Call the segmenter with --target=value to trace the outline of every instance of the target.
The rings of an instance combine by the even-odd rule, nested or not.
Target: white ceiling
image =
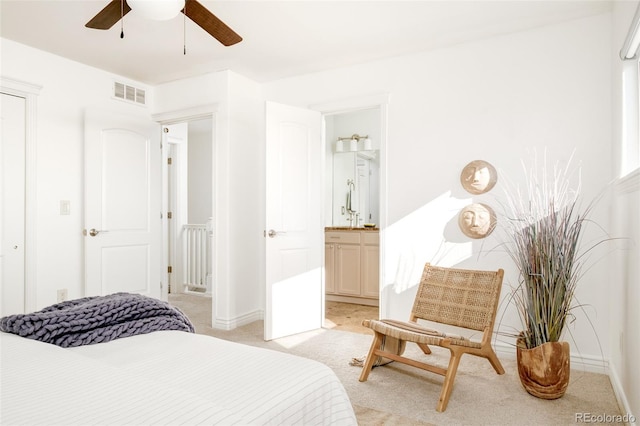
[[[497,35],[606,12],[611,9],[611,0],[493,1],[365,1],[291,0],[287,1],[199,0],[202,4],[243,37],[243,42],[226,48],[188,19],[184,27],[182,16],[169,21],[144,21],[131,12],[124,19],[124,39],[120,39],[120,22],[107,31],[88,29],[83,26],[107,4],[109,0],[0,0],[0,33],[2,37],[149,84],[155,84],[205,73],[228,69],[261,82],[394,56],[437,48],[474,39]],[[183,54],[183,35],[186,31],[186,54]]]

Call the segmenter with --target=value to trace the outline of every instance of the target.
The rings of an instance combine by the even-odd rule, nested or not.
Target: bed
[[[115,425],[179,424],[262,425],[280,424],[287,425],[357,425],[356,419],[345,389],[330,368],[316,361],[272,350],[254,347],[181,330],[158,330],[114,339],[106,342],[65,347],[0,331],[0,423],[4,425],[87,425],[92,424]]]

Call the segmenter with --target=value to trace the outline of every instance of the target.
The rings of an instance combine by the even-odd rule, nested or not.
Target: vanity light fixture
[[[349,151],[358,151],[358,146],[360,141],[363,139],[362,150],[372,150],[372,142],[367,135],[361,136],[357,134],[353,134],[352,136],[348,137],[339,137],[336,143],[336,152],[342,152],[344,149],[344,142],[348,140]]]
[[[364,140],[363,149],[363,150],[368,151],[372,150],[372,141],[368,137]]]

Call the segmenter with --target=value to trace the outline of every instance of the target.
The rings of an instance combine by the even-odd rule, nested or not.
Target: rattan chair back
[[[419,319],[476,330],[483,331],[489,326],[492,330],[498,305],[502,282],[502,271],[484,271],[438,267],[426,263],[412,310],[412,320]]]

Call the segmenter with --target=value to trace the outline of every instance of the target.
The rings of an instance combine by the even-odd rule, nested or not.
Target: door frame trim
[[[216,103],[213,104],[209,104],[167,112],[152,114],[152,120],[157,122],[162,125],[169,125],[213,116],[219,111],[219,105]]]
[[[322,112],[323,123],[325,116],[357,111],[363,109],[379,108],[380,114],[380,130],[381,134],[380,147],[380,169],[379,210],[380,214],[379,233],[379,245],[380,249],[379,262],[379,276],[380,282],[379,289],[383,288],[386,266],[385,268],[386,251],[385,246],[388,210],[388,180],[387,176],[388,162],[387,148],[388,132],[388,110],[390,95],[389,93],[379,93],[318,104],[310,105],[308,108]],[[384,297],[384,293],[380,291],[379,296],[379,313],[382,317],[386,317],[389,311],[388,302]],[[323,125],[323,144],[327,143]],[[326,176],[323,176],[323,182],[326,182]],[[323,312],[324,310],[324,295],[323,297]]]
[[[36,260],[37,246],[36,231],[37,227],[36,216],[37,196],[36,192],[37,172],[36,156],[37,128],[37,99],[43,86],[0,76],[0,92],[7,94],[25,98],[25,253],[25,311],[30,312],[36,310],[37,300],[37,264]]]

